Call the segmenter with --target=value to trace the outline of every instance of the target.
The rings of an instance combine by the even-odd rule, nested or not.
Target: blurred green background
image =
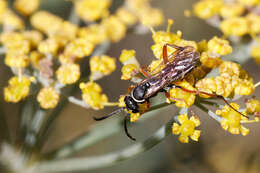
[[[238,135],[232,135],[222,129],[218,123],[203,112],[193,107],[192,108],[200,118],[202,123],[200,127],[202,133],[198,143],[192,142],[188,144],[182,144],[178,141],[177,136],[170,135],[162,142],[149,151],[141,154],[129,160],[121,162],[117,165],[86,172],[101,173],[120,172],[129,173],[158,173],[156,172],[171,173],[177,172],[184,173],[209,173],[253,172],[260,172],[260,132],[259,123],[246,125],[251,131],[249,135],[245,137]],[[104,124],[108,121],[95,122],[92,118],[93,115],[101,116],[111,112],[114,108],[107,108],[101,111],[87,110],[76,105],[68,104],[51,127],[51,132],[44,148],[44,153],[58,147],[79,135],[87,131],[97,123]],[[199,41],[203,39],[209,39],[216,35],[221,36],[220,32],[196,17],[184,18],[184,10],[191,9],[195,0],[152,0],[152,7],[161,8],[166,18],[172,18],[175,22],[172,29],[173,31],[182,30],[184,39]],[[107,54],[118,59],[122,49],[135,49],[141,65],[148,65],[154,58],[150,48],[152,44],[151,33],[140,35],[129,33],[123,40],[116,44],[112,44]],[[138,141],[142,141],[151,135],[174,115],[174,106],[163,109],[163,113],[137,125],[129,129],[131,134],[136,137]],[[134,143],[126,137],[123,130],[120,133],[72,156],[73,157],[99,155],[124,148]],[[109,97],[111,101],[116,101],[120,94],[125,94],[130,84],[129,82],[120,80],[120,74],[121,64],[117,62],[117,70],[110,76],[101,79],[98,83],[102,86],[104,91]],[[20,104],[3,103],[3,95],[1,91],[1,111],[4,111],[7,117],[9,127],[12,131],[11,138],[15,138],[18,125],[19,117],[18,113]],[[67,19],[71,6],[71,2],[60,0],[42,0],[42,4],[41,8],[52,12]],[[260,81],[260,69],[251,58],[243,66],[252,76],[256,81]],[[12,75],[8,67],[4,66],[3,59],[0,62],[0,84],[2,89],[7,83],[7,81]],[[256,96],[260,96],[260,89],[258,88],[255,93]],[[165,30],[167,25],[165,21],[165,25],[160,28],[155,28]],[[114,0],[114,3],[120,4],[120,0]],[[77,97],[81,97],[78,89]],[[244,103],[242,98],[240,103]],[[0,134],[4,137],[4,132]],[[112,117],[115,118],[124,118],[122,117]]]

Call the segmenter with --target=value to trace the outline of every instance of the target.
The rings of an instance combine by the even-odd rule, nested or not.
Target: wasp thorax
[[[132,96],[135,101],[141,103],[139,102],[143,102],[145,101],[144,97],[148,88],[150,85],[149,83],[145,83],[145,84],[140,85],[134,88],[132,92]]]

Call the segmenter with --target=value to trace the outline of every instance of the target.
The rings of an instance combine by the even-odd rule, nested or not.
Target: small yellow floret
[[[190,93],[182,90],[183,89],[176,88],[172,88],[174,89],[170,89],[170,97],[173,99],[167,99],[167,102],[174,101],[176,101],[176,104],[174,104],[178,107],[185,107],[187,108],[191,106],[194,102],[196,97],[194,93]],[[189,90],[196,91],[196,89],[189,83],[184,80],[184,81],[174,83],[178,86],[180,86],[184,88]]]
[[[216,37],[213,37],[210,41],[209,39],[208,46],[208,51],[214,53],[221,55],[226,55],[231,53],[232,51],[232,47],[230,45],[228,40],[222,39],[215,36]]]
[[[111,74],[116,68],[116,62],[115,58],[114,58],[104,55],[100,56],[95,56],[91,57],[90,62],[91,77],[89,77],[93,80],[96,80],[103,76]]]
[[[57,52],[59,48],[59,44],[58,44],[57,40],[50,38],[48,39],[43,41],[42,40],[38,46],[38,51],[41,53],[45,54],[49,54],[56,55]]]
[[[251,6],[259,4],[260,2],[259,0],[239,0],[237,1],[244,5]]]
[[[82,91],[82,97],[85,103],[89,105],[94,109],[96,110],[103,109],[105,105],[108,101],[108,99],[106,95],[104,94],[102,94],[102,89],[97,83],[93,82],[88,82],[86,83],[80,83],[80,88]]]
[[[234,3],[230,4],[226,4],[222,7],[220,11],[220,15],[224,18],[228,18],[237,17],[243,14],[246,9],[244,5],[237,3]]]
[[[226,105],[221,109],[223,110],[218,110],[217,109],[216,114],[221,116],[225,119],[221,121],[221,125],[224,130],[228,130],[230,133],[235,134],[240,134],[240,131],[243,136],[244,136],[248,135],[249,131],[250,130],[241,125],[241,120],[246,120],[248,119],[242,116],[242,115],[235,111],[227,105]],[[230,104],[234,109],[239,110],[239,105],[235,103],[232,103]],[[244,112],[243,114],[245,114]]]
[[[257,99],[253,99],[255,98],[248,100],[246,103],[247,113],[250,114],[260,113],[260,101]]]
[[[28,60],[30,60],[28,56],[23,54],[7,53],[5,59],[5,64],[10,67],[21,68],[27,67],[28,66],[30,61]]]
[[[137,21],[137,16],[131,12],[129,12],[131,11],[125,8],[119,8],[118,10],[117,8],[116,15],[124,24],[129,26],[134,25]]]
[[[121,40],[125,35],[126,33],[126,29],[127,29],[125,24],[116,16],[110,16],[106,18],[101,22],[101,25],[105,28],[108,38],[113,42],[117,42]]]
[[[231,36],[242,36],[249,33],[250,31],[250,22],[244,17],[235,17],[227,19],[226,19],[221,22],[220,27],[221,31],[227,36],[233,35]]]
[[[87,40],[82,38],[78,38],[69,43],[65,48],[64,54],[67,56],[72,56],[78,58],[83,58],[90,55],[94,49],[94,44],[92,42],[88,41]]]
[[[218,14],[223,4],[223,1],[221,0],[203,0],[198,2],[194,5],[193,10],[196,16],[197,16],[203,19],[207,19],[212,17],[217,14]]]
[[[79,33],[78,33],[80,38],[86,39],[86,40],[91,42],[95,44],[99,44],[103,42],[107,39],[108,39],[107,36],[106,31],[104,27],[98,24],[94,24],[90,25],[90,26],[79,29]]]
[[[19,11],[22,14],[27,16],[30,15],[37,10],[39,6],[40,0],[17,0],[14,2],[14,6],[18,12]]]
[[[15,76],[8,80],[8,86],[4,88],[4,97],[5,101],[10,102],[14,102],[14,103],[18,102],[28,96],[30,89],[30,83],[31,83],[30,79],[24,76],[19,77]]]
[[[197,142],[200,136],[201,131],[200,130],[196,130],[194,129],[200,125],[200,121],[198,117],[193,116],[189,119],[187,114],[183,114],[178,116],[178,120],[181,125],[177,124],[178,123],[173,123],[172,128],[172,133],[176,135],[179,135],[180,133],[179,140],[180,142],[184,143],[188,143],[189,141],[189,137],[193,140]]]
[[[45,109],[50,109],[55,108],[59,101],[59,97],[60,97],[58,92],[52,87],[45,87],[47,88],[42,88],[39,92],[37,96],[37,100],[40,104],[41,107]]]
[[[75,9],[76,13],[84,20],[87,21],[94,21],[99,19],[103,17],[108,15],[109,13],[108,7],[109,9],[111,2],[111,0],[98,0],[98,4],[96,0],[77,0],[79,1],[74,1],[75,3]]]
[[[65,84],[72,84],[74,83],[79,79],[80,75],[80,66],[77,64],[67,63],[69,64],[64,64],[60,66],[56,72],[57,77],[60,83]]]
[[[121,76],[121,80],[129,80],[133,77],[132,75],[134,71],[138,71],[138,66],[137,66],[134,64],[126,64],[128,65],[124,65],[121,70],[122,74]]]

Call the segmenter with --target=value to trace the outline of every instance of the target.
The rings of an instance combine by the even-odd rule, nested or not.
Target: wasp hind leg
[[[164,64],[167,64],[168,63],[168,59],[173,56],[175,56],[178,52],[183,50],[184,48],[185,47],[176,46],[178,45],[170,44],[166,43],[165,45],[164,43],[163,50],[163,58]],[[174,52],[168,56],[167,48],[168,46],[173,48],[176,49],[178,50]]]

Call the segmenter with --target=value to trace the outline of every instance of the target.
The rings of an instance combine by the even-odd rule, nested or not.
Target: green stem
[[[46,154],[47,159],[48,158],[63,158],[73,154],[98,142],[115,134],[122,130],[123,130],[122,121],[121,119],[117,118],[113,118],[108,120],[105,124],[103,123],[96,125],[94,129],[89,132],[85,133],[82,135],[78,137],[61,147],[51,152]],[[159,109],[167,106],[170,105],[166,103],[162,103],[151,107],[146,113],[150,112],[152,112],[147,115],[142,116],[141,121],[145,120],[145,119],[157,114]],[[106,129],[108,130],[103,130]]]
[[[48,161],[40,163],[39,168],[42,172],[55,172],[76,171],[84,171],[98,168],[105,167],[111,165],[116,164],[121,161],[129,159],[133,157],[150,149],[162,141],[170,134],[171,134],[171,128],[173,121],[174,120],[170,120],[167,124],[163,126],[158,130],[149,138],[143,142],[140,142],[135,144],[120,151],[112,152],[104,155],[98,156],[89,157],[77,158],[67,159],[55,161]]]

